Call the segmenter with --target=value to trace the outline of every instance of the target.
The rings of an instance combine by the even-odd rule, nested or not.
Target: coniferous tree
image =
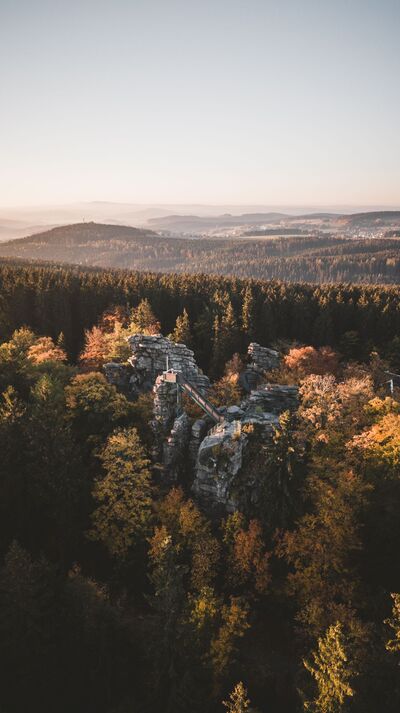
[[[355,692],[353,687],[353,683],[357,673],[353,663],[349,658],[349,649],[342,626],[338,622],[328,628],[324,636],[319,638],[317,650],[312,652],[312,661],[304,660],[304,666],[314,680],[317,689],[314,699],[304,702],[304,710],[313,713],[341,713],[345,710],[348,699],[353,697]]]
[[[171,340],[177,343],[182,343],[190,347],[192,343],[192,337],[189,318],[186,308],[182,311],[184,312],[176,318],[176,322],[174,330],[171,334],[170,337]]]

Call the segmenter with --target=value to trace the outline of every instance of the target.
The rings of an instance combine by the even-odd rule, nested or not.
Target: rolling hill
[[[278,279],[290,281],[325,282],[350,282],[400,284],[400,239],[396,237],[358,239],[326,234],[316,235],[264,236],[260,238],[239,238],[235,239],[164,237],[153,231],[124,226],[92,223],[80,223],[56,228],[30,236],[0,243],[0,257],[39,261],[163,272],[216,274],[263,279]]]

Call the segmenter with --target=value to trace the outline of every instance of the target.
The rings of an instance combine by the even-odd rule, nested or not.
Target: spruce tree
[[[177,317],[175,327],[172,333],[169,337],[171,340],[177,343],[182,343],[188,346],[190,346],[192,342],[192,337],[189,318],[187,311],[184,309],[182,314]]]

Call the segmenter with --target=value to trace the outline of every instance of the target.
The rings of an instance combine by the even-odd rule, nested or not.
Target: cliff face
[[[242,373],[240,377],[240,382],[243,389],[246,393],[250,393],[252,389],[254,389],[263,381],[265,381],[265,373],[279,367],[281,356],[278,351],[262,346],[255,342],[251,342],[248,348],[248,356],[249,362],[246,368]]]
[[[258,390],[252,391],[250,395],[235,412],[236,418],[232,422],[226,421],[213,428],[200,444],[195,469],[193,491],[200,500],[210,507],[219,506],[231,512],[242,507],[238,486],[238,479],[241,475],[243,460],[248,443],[247,430],[257,425],[262,442],[267,443],[272,439],[275,429],[279,424],[279,417],[283,412],[296,410],[298,403],[298,389],[294,387],[268,384]],[[246,483],[241,477],[240,491],[252,491],[255,499],[257,495],[257,484],[249,475]]]

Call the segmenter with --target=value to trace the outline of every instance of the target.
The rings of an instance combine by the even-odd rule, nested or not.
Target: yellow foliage
[[[248,606],[242,599],[235,597],[231,597],[230,604],[222,606],[222,623],[217,633],[216,637],[212,640],[210,652],[215,674],[217,677],[225,672],[232,661],[236,648],[238,639],[243,637],[246,631],[249,627],[248,618],[249,611]]]

